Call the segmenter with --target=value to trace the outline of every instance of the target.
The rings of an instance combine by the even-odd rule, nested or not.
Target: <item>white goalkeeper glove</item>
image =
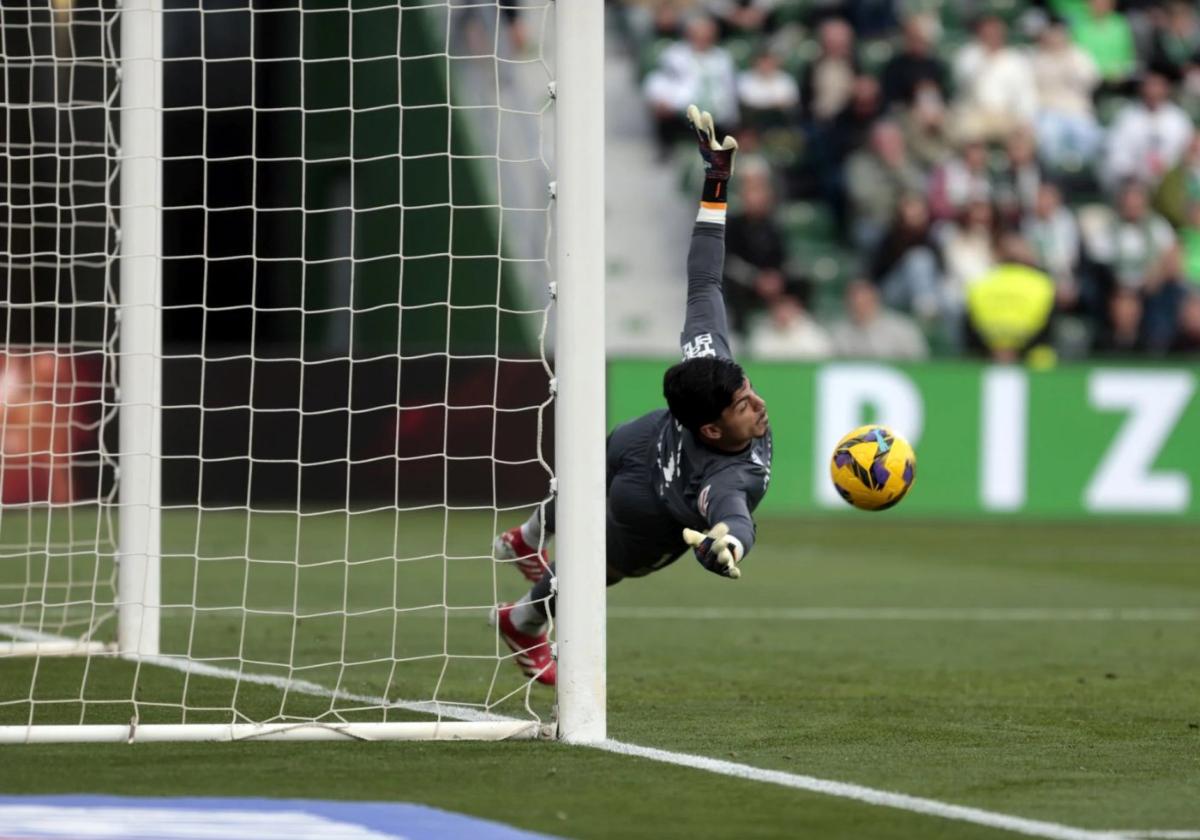
[[[743,553],[743,547],[739,540],[730,534],[728,526],[722,521],[711,527],[707,533],[685,528],[682,533],[685,540],[692,549],[698,561],[708,570],[717,574],[734,579],[740,578],[741,573],[738,565]]]
[[[701,110],[693,104],[687,108],[687,118],[696,134],[701,155],[704,161],[706,178],[723,181],[729,180],[733,171],[734,159],[738,146],[736,139],[726,134],[722,142],[717,141],[713,118],[709,112]]]

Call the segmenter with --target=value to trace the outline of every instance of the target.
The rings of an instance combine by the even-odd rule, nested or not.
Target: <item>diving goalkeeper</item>
[[[696,133],[705,168],[704,187],[687,260],[688,288],[685,320],[681,341],[684,360],[667,370],[662,384],[667,406],[620,425],[607,437],[607,478],[606,553],[608,585],[663,569],[690,549],[705,569],[728,578],[740,577],[739,565],[754,545],[755,527],[751,514],[765,494],[770,478],[772,443],[765,404],[731,355],[722,287],[726,202],[737,144],[731,136],[718,143],[711,115],[690,105],[687,116]],[[496,615],[498,630],[525,674],[551,686],[556,682],[556,667],[546,635],[548,620],[554,609],[554,572],[541,545],[555,532],[553,499],[523,524],[497,536],[494,549],[498,560],[512,561],[535,586],[515,603],[500,605]]]

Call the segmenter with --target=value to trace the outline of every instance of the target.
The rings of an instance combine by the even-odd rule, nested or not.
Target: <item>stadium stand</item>
[[[1200,289],[1200,142],[1194,128],[1200,112],[1200,16],[1194,4],[1177,0],[718,0],[625,0],[618,8],[656,126],[661,160],[684,171],[682,103],[699,101],[740,141],[748,185],[735,196],[728,273],[737,330],[749,351],[769,346],[771,356],[878,355],[887,341],[867,334],[871,324],[917,323],[934,355],[996,355],[967,313],[976,283],[1030,275],[1007,268],[1034,269],[1053,286],[1053,302],[1043,324],[1028,325],[1021,353],[1066,360],[1093,354],[1155,355],[1195,353]],[[828,341],[829,328],[856,324],[856,341]],[[784,341],[782,329],[809,336]],[[875,303],[856,283],[873,286]]]

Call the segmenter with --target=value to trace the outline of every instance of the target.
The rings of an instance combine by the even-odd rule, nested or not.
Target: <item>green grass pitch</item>
[[[1200,830],[1200,531],[1189,525],[921,522],[885,515],[846,514],[822,519],[761,521],[758,545],[736,583],[705,573],[690,557],[649,578],[624,582],[609,592],[609,730],[619,740],[890,790],[1080,827]],[[294,515],[171,514],[166,521],[164,589],[164,647],[269,674],[287,673],[272,663],[293,661],[301,678],[366,694],[442,700],[498,704],[497,711],[520,714],[525,700],[515,667],[491,661],[497,642],[477,609],[445,622],[431,616],[440,603],[466,607],[520,594],[524,584],[514,569],[492,570],[486,555],[496,520],[488,514],[432,512],[307,518],[298,529]],[[568,837],[1000,837],[1000,831],[555,743],[501,744],[286,744],[0,747],[0,791],[303,797],[423,802]],[[86,675],[79,660],[0,660],[0,723],[127,720],[132,709],[131,665],[93,660]],[[379,717],[353,703],[198,677],[143,667],[137,695],[142,720],[177,720],[186,704],[190,720],[228,720],[231,706],[255,716]],[[9,584],[42,566],[7,554],[0,592],[11,603]],[[72,573],[76,582],[104,569],[77,557]],[[0,539],[7,547],[38,528],[29,520]],[[530,706],[548,714],[551,694],[536,688]],[[70,701],[29,707],[30,681],[39,695]],[[1143,612],[1120,620],[1105,608],[1140,608]],[[297,623],[271,613],[282,608],[308,616]],[[393,672],[392,656],[409,660]]]

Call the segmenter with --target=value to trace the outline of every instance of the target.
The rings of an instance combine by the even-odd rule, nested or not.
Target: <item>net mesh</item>
[[[553,698],[532,688],[485,619],[494,604],[517,597],[526,585],[516,570],[493,560],[494,534],[522,521],[549,493],[550,371],[544,350],[550,307],[551,2],[353,2],[167,4],[161,19],[162,660],[133,662],[96,649],[80,657],[16,656],[18,646],[0,647],[0,723],[370,721],[417,718],[438,703],[540,717]],[[56,2],[14,10],[2,5],[7,293],[3,359],[3,507],[0,511],[0,640],[114,642],[118,622],[116,490],[120,483],[115,344],[119,335],[120,14],[114,3]]]

